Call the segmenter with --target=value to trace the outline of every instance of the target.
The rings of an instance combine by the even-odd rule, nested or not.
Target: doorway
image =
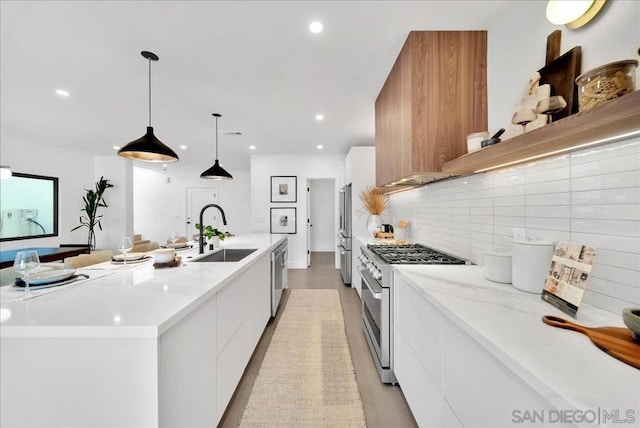
[[[199,221],[199,214],[202,208],[207,204],[218,203],[218,191],[217,186],[209,188],[187,188],[186,203],[187,201],[186,212],[186,216],[185,235],[190,241],[193,237],[193,235],[199,233],[195,226]],[[216,209],[208,210],[204,213],[203,222],[206,225],[210,225],[223,231],[222,221],[218,222],[220,214]]]
[[[336,196],[335,183],[335,179],[308,179],[307,184],[307,265],[311,266],[311,252],[335,252],[337,227],[336,223],[335,200]]]

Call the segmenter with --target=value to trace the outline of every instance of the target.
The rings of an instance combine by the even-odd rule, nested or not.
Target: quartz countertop
[[[70,288],[22,302],[0,304],[0,337],[157,337],[226,285],[232,282],[235,277],[287,238],[280,235],[254,234],[231,237],[224,240],[221,246],[228,248],[257,248],[255,252],[237,262],[212,263],[192,261],[198,258],[198,246],[178,252],[182,257],[183,266],[168,268],[154,268],[152,261],[125,269],[98,270],[98,265],[82,268],[77,271],[86,274],[93,278]]]
[[[624,419],[626,410],[634,410],[636,424],[640,419],[640,371],[606,354],[595,346],[588,337],[578,332],[561,329],[544,324],[540,318],[544,315],[555,315],[589,327],[612,326],[625,327],[621,316],[587,305],[582,305],[578,312],[577,321],[540,299],[540,295],[527,293],[516,289],[510,284],[502,284],[483,279],[483,267],[474,265],[456,266],[415,266],[394,266],[395,271],[406,278],[411,286],[437,307],[452,321],[526,383],[560,410],[571,409],[584,409],[621,410],[620,416]]]

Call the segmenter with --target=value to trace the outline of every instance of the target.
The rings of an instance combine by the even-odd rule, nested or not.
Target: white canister
[[[480,132],[469,134],[467,136],[467,142],[468,154],[473,152],[481,149],[481,142],[484,140],[489,138],[489,132]]]
[[[527,240],[514,240],[512,248],[512,283],[514,287],[523,291],[540,294],[544,286],[545,281],[552,259],[554,248],[554,243],[549,241]]]
[[[499,251],[495,252],[484,253],[484,277],[491,281],[509,284],[512,282],[512,254],[509,252],[502,252]]]

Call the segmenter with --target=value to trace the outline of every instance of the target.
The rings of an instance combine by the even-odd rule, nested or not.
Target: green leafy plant
[[[102,207],[106,208],[108,205],[104,197],[105,190],[115,186],[102,176],[95,184],[95,189],[86,189],[86,194],[83,198],[84,206],[81,210],[86,214],[79,217],[80,225],[70,230],[73,231],[83,227],[88,227],[88,237],[87,242],[91,249],[94,250],[96,246],[95,226],[97,225],[102,231],[101,220],[103,216],[97,214],[99,208]]]
[[[221,231],[216,228],[214,228],[210,225],[205,225],[203,230],[202,226],[198,223],[196,223],[194,227],[202,232],[207,238],[209,240],[215,236],[217,236],[221,241],[225,239],[225,233]]]

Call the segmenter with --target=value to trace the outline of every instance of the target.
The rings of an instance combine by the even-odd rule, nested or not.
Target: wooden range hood
[[[384,192],[395,191],[448,177],[452,173],[443,173],[442,168],[444,163],[466,154],[466,136],[471,133],[487,130],[487,102],[486,69],[487,31],[411,31],[376,101],[375,107],[376,131],[376,185]]]

